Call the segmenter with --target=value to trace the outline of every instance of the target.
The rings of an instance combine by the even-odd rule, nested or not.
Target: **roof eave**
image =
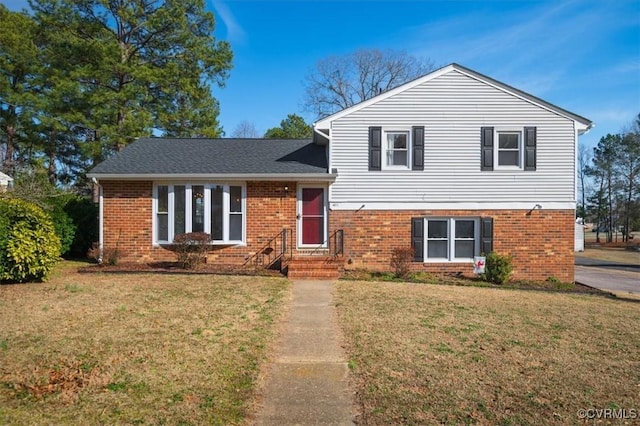
[[[105,181],[121,180],[132,181],[175,181],[198,180],[214,180],[237,181],[295,181],[318,182],[334,182],[338,174],[320,173],[250,173],[244,174],[240,173],[228,174],[132,174],[121,173],[119,174],[99,173],[90,173],[86,175],[90,178]]]

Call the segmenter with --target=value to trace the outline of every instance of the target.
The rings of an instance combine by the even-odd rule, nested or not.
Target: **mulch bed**
[[[177,262],[151,262],[149,263],[121,263],[114,265],[96,264],[79,268],[77,272],[84,273],[152,273],[175,274],[201,274],[238,275],[275,276],[283,276],[278,270],[258,269],[247,267],[240,267],[236,265],[204,264],[196,269],[185,269],[182,265]]]
[[[475,278],[468,278],[456,276],[449,276],[445,275],[439,278],[433,278],[425,281],[418,279],[412,279],[404,280],[389,278],[388,274],[366,273],[362,271],[348,271],[342,277],[343,280],[368,281],[374,282],[378,281],[409,282],[417,284],[422,284],[463,286],[478,287],[501,289],[511,289],[568,293],[590,294],[606,296],[613,296],[611,293],[579,283],[569,284],[556,283],[552,282],[514,281],[500,285],[491,283]]]
[[[115,274],[148,273],[173,274],[201,274],[235,275],[272,276],[280,277],[284,275],[277,270],[246,267],[241,267],[237,265],[203,264],[197,269],[185,269],[177,262],[152,262],[148,263],[120,263],[116,265],[95,264],[78,268],[79,273],[111,273]],[[590,294],[606,296],[612,296],[612,293],[578,283],[574,284],[573,288],[555,288],[545,283],[518,282],[501,285],[497,285],[484,282],[455,278],[457,279],[445,279],[444,285],[478,286],[494,288],[502,288],[570,293]],[[359,277],[350,277],[348,272],[342,279],[348,280],[352,279],[359,280]]]

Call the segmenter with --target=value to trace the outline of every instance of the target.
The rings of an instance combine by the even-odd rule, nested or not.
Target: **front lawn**
[[[615,409],[638,410],[640,385],[640,304],[613,300],[594,296],[486,288],[424,285],[418,284],[340,281],[337,285],[335,301],[345,339],[362,425],[405,424],[574,424],[583,421],[577,416],[580,409]]]
[[[77,274],[77,265],[62,264],[49,282],[41,284],[0,285],[0,424],[241,424],[251,409],[258,373],[290,286],[287,280],[280,278],[198,275],[138,274]]]

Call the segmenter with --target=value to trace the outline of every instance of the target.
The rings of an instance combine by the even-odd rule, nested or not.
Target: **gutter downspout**
[[[315,127],[315,122],[312,126],[313,131],[324,138],[329,138],[329,136],[321,132]]]
[[[93,184],[98,186],[99,196],[99,216],[98,220],[99,236],[99,254],[98,263],[102,265],[103,259],[103,244],[104,238],[103,231],[104,219],[103,189],[101,185],[100,185],[98,180],[94,177],[92,180]]]
[[[327,148],[326,152],[327,168],[328,173],[333,173],[337,174],[337,169],[333,169],[331,166],[331,152],[332,148],[331,139],[331,129],[329,129],[329,135],[323,133],[316,128],[316,123],[313,123],[312,127],[313,131],[327,140]],[[331,199],[331,195],[332,185],[328,183],[327,205],[327,209],[329,205],[329,200]]]
[[[330,158],[331,142],[330,144],[331,138],[331,132],[329,129],[329,135],[326,134],[322,132],[317,128],[316,127],[316,123],[313,123],[312,127],[313,131],[313,132],[322,137],[322,138],[327,140],[327,147],[328,145],[327,154],[327,158],[328,172],[330,172],[331,171]]]

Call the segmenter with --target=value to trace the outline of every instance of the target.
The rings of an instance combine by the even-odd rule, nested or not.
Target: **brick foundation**
[[[330,211],[330,232],[343,228],[345,245],[345,265],[347,269],[362,268],[388,272],[392,248],[410,246],[411,217],[440,216],[492,217],[494,221],[494,252],[513,256],[514,270],[513,278],[543,281],[551,276],[568,283],[574,280],[574,210],[536,210],[528,214],[527,210],[445,211],[362,211]],[[175,254],[166,248],[152,246],[152,181],[103,181],[104,247],[119,247],[124,255],[121,260],[127,262],[171,261],[176,259]],[[206,261],[224,264],[240,264],[263,247],[268,240],[286,228],[290,230],[290,244],[296,249],[296,182],[247,182],[246,246],[213,246]],[[471,276],[471,263],[431,263],[415,262],[413,269],[437,273],[460,273]]]
[[[379,271],[387,271],[391,269],[389,262],[393,248],[411,246],[411,218],[428,216],[449,217],[465,216],[470,217],[492,217],[494,229],[494,252],[512,256],[514,268],[513,279],[545,280],[551,276],[565,282],[574,282],[574,222],[575,212],[571,210],[536,210],[528,214],[528,210],[442,211],[331,211],[330,216],[331,229],[344,229],[345,251],[345,268],[349,269],[362,268]],[[438,273],[472,275],[472,265],[468,263],[431,263],[415,262],[412,266],[414,270]]]

